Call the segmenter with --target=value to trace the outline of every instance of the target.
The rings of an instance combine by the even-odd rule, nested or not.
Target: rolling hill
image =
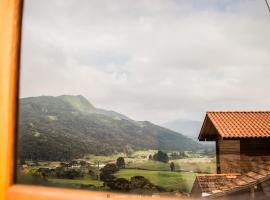
[[[159,126],[147,121],[135,121],[122,114],[113,111],[109,111],[94,107],[84,96],[78,96],[64,95],[55,97],[51,96],[28,97],[20,99],[18,134],[19,141],[18,144],[18,154],[20,159],[47,160],[65,160],[82,157],[87,154],[105,155],[109,155],[115,152],[122,152],[128,149],[139,150],[148,149],[171,150],[197,150],[203,147],[191,139],[169,129]]]

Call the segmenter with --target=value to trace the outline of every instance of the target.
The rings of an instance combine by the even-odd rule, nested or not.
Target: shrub
[[[175,165],[173,161],[172,163],[171,161],[170,166],[172,172],[175,171]]]

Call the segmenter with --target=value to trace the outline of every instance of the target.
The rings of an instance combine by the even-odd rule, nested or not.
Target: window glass
[[[253,1],[191,1],[159,0],[155,1],[139,0],[112,0],[24,0],[23,16],[20,91],[18,122],[17,177],[18,183],[103,191],[114,191],[150,195],[169,195],[187,197],[200,197],[218,194],[225,195],[226,185],[236,188],[232,183],[239,181],[238,177],[254,169],[252,162],[260,156],[266,157],[270,154],[268,149],[270,132],[269,124],[270,114],[236,114],[209,113],[206,117],[206,111],[253,111],[270,109],[269,81],[270,21],[265,2]],[[256,195],[264,185],[251,185],[245,178],[244,195]],[[252,139],[245,133],[257,135],[260,139]],[[258,163],[266,160],[260,158]]]

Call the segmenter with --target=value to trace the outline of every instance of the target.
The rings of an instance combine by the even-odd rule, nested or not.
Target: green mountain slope
[[[121,152],[128,147],[134,150],[149,149],[172,150],[196,150],[202,148],[202,146],[190,139],[180,134],[165,128],[156,125],[149,122],[137,121],[132,120],[123,115],[113,111],[108,111],[94,107],[87,99],[82,96],[75,96],[66,95],[57,97],[45,96],[24,98],[20,100],[19,125],[19,139],[18,150],[19,158],[24,159],[53,160],[63,160],[81,157],[86,154],[108,155],[117,152]]]

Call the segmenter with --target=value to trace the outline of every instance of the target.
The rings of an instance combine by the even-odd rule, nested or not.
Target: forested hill
[[[94,107],[87,99],[82,96],[63,95],[55,97],[49,96],[32,97],[20,99],[19,128],[19,156],[21,159],[54,160],[62,160],[82,157],[85,154],[109,155],[115,152],[120,152],[130,150],[152,149],[169,150],[199,150],[202,146],[190,139],[178,133],[146,121],[135,121],[123,115],[113,111],[108,111]]]

